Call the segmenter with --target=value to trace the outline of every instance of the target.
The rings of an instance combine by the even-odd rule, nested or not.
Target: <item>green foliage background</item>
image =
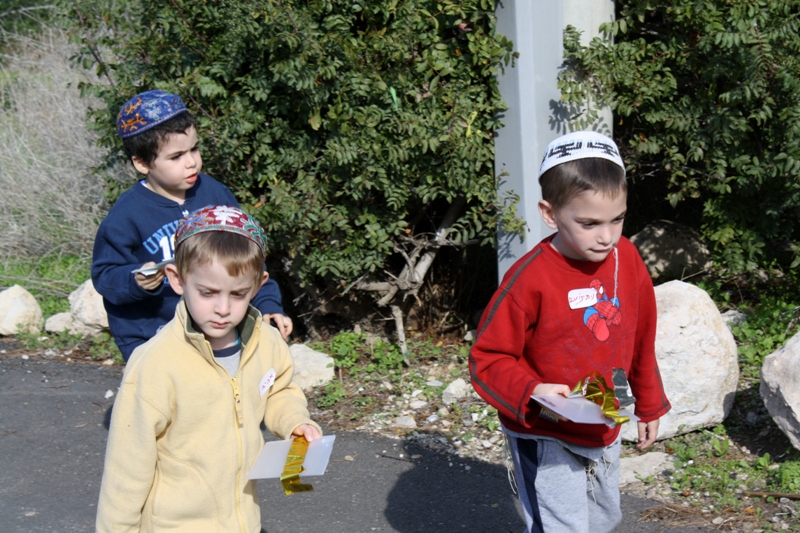
[[[511,57],[511,43],[495,33],[494,0],[432,1],[249,0],[100,1],[64,2],[62,8],[82,49],[79,60],[99,73],[106,83],[83,87],[85,91],[102,97],[110,111],[97,110],[92,117],[110,151],[109,164],[121,156],[113,127],[115,113],[130,96],[145,89],[158,88],[179,93],[198,120],[206,171],[228,184],[247,209],[261,219],[271,238],[271,265],[282,263],[299,284],[341,289],[354,281],[391,280],[413,246],[432,241],[449,208],[458,213],[449,229],[448,244],[492,243],[499,216],[512,229],[522,226],[497,200],[492,133],[498,128],[497,112],[504,109],[494,76]],[[130,185],[109,177],[113,198]]]
[[[571,68],[565,71],[560,82],[565,103],[576,104],[588,100],[611,105],[615,116],[614,135],[623,150],[632,180],[631,201],[651,219],[658,217],[680,220],[701,229],[705,238],[713,244],[721,270],[736,274],[776,262],[784,267],[798,265],[800,201],[800,3],[768,0],[677,0],[669,2],[650,0],[619,0],[617,21],[602,26],[613,38],[613,42],[595,38],[588,47],[580,47],[576,30],[570,28],[565,36],[566,55]],[[587,114],[573,118],[579,123],[593,118]]]

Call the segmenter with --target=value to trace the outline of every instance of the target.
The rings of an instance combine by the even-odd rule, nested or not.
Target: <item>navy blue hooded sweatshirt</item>
[[[91,275],[95,289],[102,295],[109,322],[109,327],[126,362],[136,347],[153,337],[160,328],[173,318],[180,297],[170,286],[166,277],[160,288],[154,291],[146,291],[137,284],[132,271],[151,261],[158,263],[173,257],[174,234],[179,220],[192,211],[211,205],[239,206],[231,191],[224,185],[205,174],[200,174],[194,186],[186,192],[184,204],[179,204],[148,189],[143,179],[121,195],[99,227],[94,245]],[[271,277],[260,289],[251,303],[264,314],[283,313],[278,285]]]

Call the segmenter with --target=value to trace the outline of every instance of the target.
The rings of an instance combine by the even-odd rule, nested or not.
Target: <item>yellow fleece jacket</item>
[[[260,533],[261,519],[255,481],[245,479],[264,442],[260,427],[262,419],[268,429],[281,438],[288,438],[297,425],[311,422],[304,393],[292,380],[294,365],[287,345],[273,327],[263,324],[260,313],[252,306],[239,328],[243,351],[237,377],[233,378],[215,361],[211,347],[202,334],[193,329],[185,305],[182,300],[172,320],[152,339],[134,351],[126,367],[112,413],[96,522],[97,532],[179,532]]]

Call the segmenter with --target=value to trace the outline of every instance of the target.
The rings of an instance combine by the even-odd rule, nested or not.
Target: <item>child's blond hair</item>
[[[175,255],[175,264],[181,279],[185,280],[190,273],[203,266],[211,264],[215,260],[219,262],[232,277],[248,274],[252,276],[257,286],[260,286],[264,269],[264,258],[258,245],[250,239],[238,234],[226,232],[206,232],[196,234],[189,237],[178,246]]]

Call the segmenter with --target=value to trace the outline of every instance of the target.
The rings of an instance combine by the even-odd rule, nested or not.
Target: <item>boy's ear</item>
[[[146,175],[149,173],[150,169],[144,162],[144,161],[137,156],[132,156],[131,160],[136,170],[141,174]]]
[[[256,287],[256,291],[268,281],[269,277],[268,272],[264,271],[261,283]]]
[[[549,228],[556,230],[558,229],[554,211],[550,203],[544,200],[540,200],[538,203],[539,212],[542,219]]]
[[[179,295],[183,295],[184,289],[182,282],[178,273],[177,267],[173,264],[168,264],[165,268],[165,273],[174,292]]]

